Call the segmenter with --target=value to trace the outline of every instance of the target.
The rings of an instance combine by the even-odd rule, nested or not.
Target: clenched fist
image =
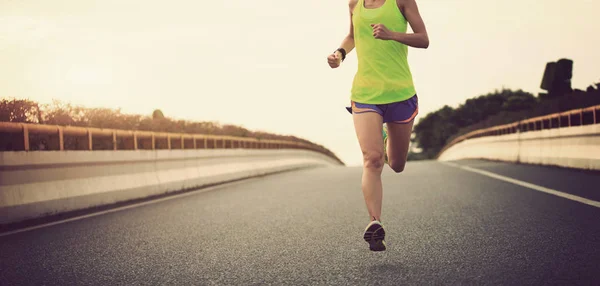
[[[327,57],[327,59],[329,66],[333,69],[339,67],[341,64],[342,59],[342,55],[341,52],[337,51]]]
[[[370,24],[373,29],[373,35],[376,39],[387,40],[391,40],[393,36],[393,32],[388,29],[385,25],[381,24]]]

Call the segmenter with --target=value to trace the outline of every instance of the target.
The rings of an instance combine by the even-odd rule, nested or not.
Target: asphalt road
[[[544,193],[437,162],[410,162],[405,172],[398,175],[387,169],[384,173],[384,200],[383,221],[386,228],[388,250],[381,253],[371,253],[362,238],[362,232],[368,221],[360,186],[361,169],[340,167],[303,170],[254,179],[195,194],[93,217],[0,237],[0,285],[200,285],[387,285],[472,284],[511,285],[600,285],[600,208]],[[463,161],[457,163],[595,200],[600,200],[600,173],[479,161]]]

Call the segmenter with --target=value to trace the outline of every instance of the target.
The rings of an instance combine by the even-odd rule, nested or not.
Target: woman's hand
[[[338,51],[335,52],[327,57],[328,63],[329,65],[332,69],[337,68],[341,65],[342,56],[340,52]]]
[[[393,39],[394,32],[390,31],[385,25],[381,24],[370,24],[373,29],[373,36],[377,39],[385,40],[389,40]]]

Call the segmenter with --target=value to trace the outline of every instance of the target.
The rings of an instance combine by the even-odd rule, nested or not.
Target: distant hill
[[[414,128],[413,145],[408,156],[409,160],[433,159],[444,146],[455,138],[474,130],[510,123],[525,119],[579,108],[583,108],[600,104],[600,83],[592,84],[585,90],[572,90],[571,81],[573,74],[573,60],[563,58],[556,61],[547,63],[543,74],[540,88],[548,93],[540,93],[537,97],[530,93],[520,90],[504,89],[469,99],[456,108],[445,106],[438,110],[428,114],[416,124]]]
[[[521,90],[516,91],[505,89],[470,99],[456,108],[445,106],[434,112],[428,114],[415,125],[413,142],[422,152],[411,152],[408,160],[433,159],[445,145],[455,138],[474,130],[515,122],[523,119],[591,106],[600,105],[600,83],[589,87],[586,91],[576,90],[557,96],[549,97],[543,94],[537,97]]]

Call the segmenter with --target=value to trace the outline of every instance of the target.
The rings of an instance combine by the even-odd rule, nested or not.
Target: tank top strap
[[[358,0],[358,1],[355,7],[354,8],[354,13],[356,13],[356,12],[361,10],[364,6],[364,0]]]

